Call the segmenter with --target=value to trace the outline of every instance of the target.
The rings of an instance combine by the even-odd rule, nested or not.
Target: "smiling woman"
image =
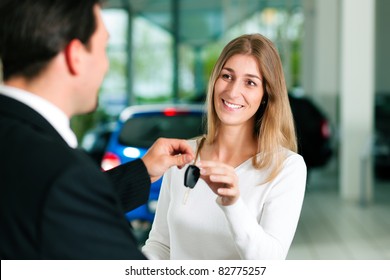
[[[252,34],[241,36],[231,41],[223,50],[213,70],[209,83],[207,97],[207,132],[205,136],[189,141],[198,156],[193,160],[200,169],[201,178],[189,194],[183,184],[186,173],[182,170],[172,168],[164,175],[155,218],[148,240],[143,248],[143,252],[151,259],[285,259],[297,227],[303,200],[306,182],[306,168],[303,158],[298,154],[293,121],[280,58],[272,42],[260,34]],[[182,203],[184,196],[186,202]]]

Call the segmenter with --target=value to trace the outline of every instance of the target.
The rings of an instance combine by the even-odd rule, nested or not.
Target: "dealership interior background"
[[[202,97],[212,63],[227,42],[242,33],[262,33],[274,41],[281,54],[289,89],[296,94],[310,98],[325,114],[331,123],[333,155],[330,161],[324,166],[310,170],[302,212],[297,231],[287,258],[305,260],[315,259],[330,260],[349,259],[354,260],[375,259],[390,259],[390,52],[390,36],[388,30],[390,23],[390,0],[168,0],[107,0],[104,9],[104,18],[110,33],[110,44],[108,50],[111,68],[100,90],[100,107],[97,113],[86,118],[80,117],[71,121],[81,143],[84,132],[103,118],[115,119],[120,111],[128,105],[158,102],[181,102]],[[378,149],[387,159],[388,167],[378,175],[375,169],[375,156]],[[377,122],[385,122],[386,133],[383,145],[378,148]],[[375,118],[378,103],[388,112],[388,120]]]

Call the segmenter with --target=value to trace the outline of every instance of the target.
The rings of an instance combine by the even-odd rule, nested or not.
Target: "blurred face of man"
[[[76,103],[75,114],[80,114],[90,112],[95,110],[98,104],[98,92],[109,66],[109,61],[107,56],[106,49],[108,43],[109,35],[102,18],[100,6],[96,5],[94,9],[96,20],[96,29],[90,39],[88,46],[85,46],[85,53],[83,57],[82,76],[80,83],[80,88],[75,95]]]

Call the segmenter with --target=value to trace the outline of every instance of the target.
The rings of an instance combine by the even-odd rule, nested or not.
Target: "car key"
[[[186,170],[185,172],[184,185],[187,187],[193,189],[196,184],[200,176],[200,169],[195,165],[189,165]]]
[[[188,189],[186,189],[183,200],[183,204],[186,204],[190,190],[194,188],[196,184],[199,179],[200,175],[200,170],[197,166],[193,165],[189,165],[186,170],[185,172],[184,181],[184,186]]]

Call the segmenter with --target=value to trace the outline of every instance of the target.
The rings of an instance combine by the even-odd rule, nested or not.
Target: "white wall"
[[[373,103],[375,87],[375,0],[342,0],[341,30],[341,51],[340,56],[341,64],[340,81],[341,85],[340,98],[340,129],[341,133],[340,150],[340,187],[342,197],[348,200],[357,201],[362,199],[366,202],[370,202],[373,197],[372,170],[372,163],[368,156],[373,133]]]
[[[302,78],[304,90],[321,108],[330,119],[333,124],[338,124],[338,100],[340,88],[340,84],[339,80],[340,74],[340,0],[303,0],[304,13],[305,19],[305,36],[303,40],[303,49],[302,62],[303,68],[302,72],[303,76]]]

